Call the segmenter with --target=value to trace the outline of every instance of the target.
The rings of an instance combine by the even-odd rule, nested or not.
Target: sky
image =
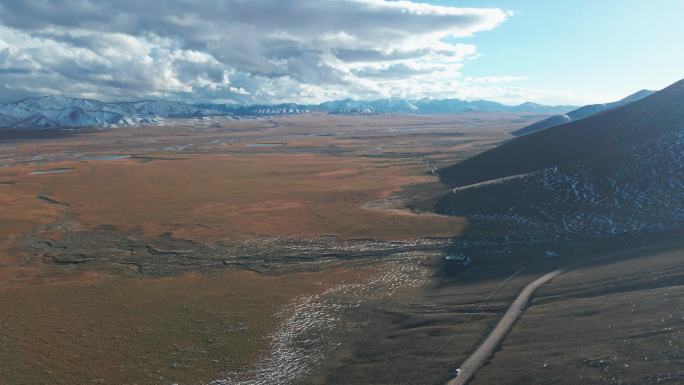
[[[0,99],[8,101],[30,96],[58,94],[112,101],[152,98],[202,102],[272,103],[287,102],[314,103],[341,98],[374,99],[387,97],[484,99],[513,104],[529,101],[547,104],[584,104],[613,101],[641,89],[660,89],[684,77],[684,22],[684,0],[497,0],[398,0],[60,0],[0,0]]]

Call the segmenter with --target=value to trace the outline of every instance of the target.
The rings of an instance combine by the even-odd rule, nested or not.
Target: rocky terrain
[[[95,231],[78,231],[70,232],[59,240],[45,239],[33,236],[27,241],[27,248],[31,250],[36,259],[47,264],[66,266],[73,265],[94,269],[118,266],[131,267],[134,273],[150,277],[169,276],[198,271],[208,272],[229,269],[245,269],[267,274],[279,274],[303,271],[319,271],[341,262],[358,261],[390,260],[394,258],[405,258],[419,252],[438,251],[444,247],[446,239],[427,239],[411,241],[386,241],[369,239],[348,240],[331,237],[301,239],[273,236],[231,241],[221,241],[202,243],[162,236],[149,238],[132,236],[112,229],[103,229]]]

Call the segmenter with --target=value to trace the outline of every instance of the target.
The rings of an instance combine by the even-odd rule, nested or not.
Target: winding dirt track
[[[525,307],[533,294],[537,289],[557,276],[565,272],[568,268],[562,268],[551,272],[539,278],[526,286],[511,305],[503,317],[492,332],[470,357],[464,362],[460,368],[460,372],[457,377],[449,381],[446,385],[464,385],[469,381],[479,368],[483,366],[487,360],[494,352],[496,348],[509,331],[515,322],[523,312]]]

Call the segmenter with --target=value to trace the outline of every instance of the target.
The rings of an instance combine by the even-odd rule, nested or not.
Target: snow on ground
[[[499,179],[455,190],[454,206],[446,210],[453,214],[468,215],[477,226],[497,225],[503,228],[501,240],[489,240],[495,243],[522,244],[552,242],[578,238],[603,238],[617,235],[654,233],[679,228],[684,224],[684,128],[625,149],[606,161],[579,163],[553,167],[526,175]],[[472,208],[459,206],[460,196],[479,199],[484,203],[473,212]],[[485,241],[460,240],[461,244]]]
[[[243,373],[228,373],[223,378],[213,381],[208,385],[287,385],[307,374],[338,344],[334,337],[334,330],[339,329],[348,331],[365,325],[350,320],[347,315],[370,299],[388,298],[402,289],[421,286],[427,277],[427,270],[419,265],[416,260],[411,258],[381,263],[376,266],[371,277],[360,282],[344,283],[327,290],[321,294],[301,296],[282,308],[277,317],[283,321],[270,337],[269,353],[251,369]]]

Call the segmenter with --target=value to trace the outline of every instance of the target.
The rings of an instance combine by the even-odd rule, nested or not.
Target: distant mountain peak
[[[159,117],[187,117],[216,115],[249,116],[292,115],[316,111],[334,114],[453,114],[469,112],[534,113],[543,113],[547,114],[567,112],[575,107],[567,106],[546,106],[529,102],[514,106],[484,100],[468,101],[457,99],[406,99],[395,97],[372,100],[357,100],[349,98],[312,105],[285,103],[270,105],[204,104],[194,105],[176,101],[154,100],[144,100],[120,102],[102,102],[97,100],[73,98],[61,95],[26,98],[15,102],[0,104],[0,127],[29,128],[37,125],[45,127],[103,125],[127,125],[139,122],[153,122]]]
[[[110,103],[89,99],[72,98],[60,95],[53,95],[25,98],[15,102],[0,104],[0,127],[25,128],[39,128],[77,126],[125,125],[154,122],[156,117],[173,117],[200,116],[219,113],[215,111],[205,110],[192,105],[171,101],[144,100],[133,102],[116,102]]]
[[[635,102],[651,95],[656,91],[645,90],[641,90],[616,102],[608,103],[587,105],[566,113],[552,116],[517,130],[512,133],[517,136],[528,134],[553,127],[557,125],[586,118],[595,114]]]

